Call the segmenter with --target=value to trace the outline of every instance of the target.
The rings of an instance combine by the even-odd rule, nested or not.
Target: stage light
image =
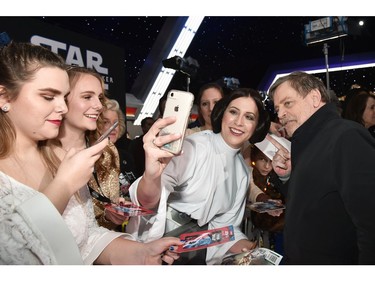
[[[232,89],[236,89],[240,86],[240,82],[239,79],[232,77],[223,77],[223,79],[225,86],[229,89],[234,90]]]
[[[375,58],[373,62],[369,62],[363,63],[358,62],[358,64],[334,67],[330,68],[330,72],[334,72],[347,70],[365,68],[375,67]],[[326,68],[318,68],[314,69],[304,70],[302,68],[298,70],[300,70],[310,74],[317,74],[326,72]],[[290,71],[283,73],[279,73],[275,75],[272,81],[268,86],[267,92],[268,94],[269,89],[274,82],[279,78],[287,75],[291,73]],[[294,70],[295,71],[298,69]]]
[[[134,121],[134,125],[140,125],[142,119],[146,117],[152,117],[154,113],[158,106],[159,100],[164,94],[170,83],[176,71],[177,70],[165,68],[164,66],[161,66],[159,73],[154,83],[149,92],[142,108],[138,115],[137,119]],[[172,47],[167,57],[169,58],[177,56],[182,58],[185,54],[200,25],[203,20],[204,16],[190,16],[187,20],[180,33],[175,43]]]
[[[179,56],[175,56],[173,57],[162,61],[163,66],[166,68],[170,68],[183,73],[189,76],[189,77],[194,76],[195,76],[199,67],[198,61],[194,59],[190,57],[189,57],[185,59]]]
[[[327,41],[343,37],[348,35],[347,17],[326,17],[310,22],[304,26],[304,34],[305,44],[308,45]]]

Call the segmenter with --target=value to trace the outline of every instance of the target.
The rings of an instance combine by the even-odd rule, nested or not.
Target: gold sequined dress
[[[120,195],[119,180],[119,171],[120,173],[119,164],[119,154],[114,144],[110,142],[109,145],[115,156],[116,166],[110,169],[109,175],[105,179],[105,171],[97,171],[97,177],[100,186],[99,187],[93,175],[89,182],[90,187],[92,188],[101,195],[107,197],[113,202],[117,202]],[[105,219],[104,214],[104,203],[100,201],[95,198],[93,198],[95,216],[97,220],[99,225],[105,227],[109,229],[116,229],[117,225]],[[108,152],[104,151],[103,153],[104,157],[103,163],[105,167],[106,166],[111,165],[111,156]]]

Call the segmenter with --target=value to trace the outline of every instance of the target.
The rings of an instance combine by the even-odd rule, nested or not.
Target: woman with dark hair
[[[196,103],[198,107],[198,117],[196,121],[190,124],[189,123],[189,128],[186,132],[186,136],[200,131],[207,130],[212,130],[211,118],[211,114],[214,107],[217,102],[224,97],[224,92],[222,88],[219,84],[215,83],[207,83],[200,88]],[[194,123],[196,126],[193,127]]]
[[[351,98],[350,102],[347,105],[345,113],[343,117],[346,119],[352,120],[363,125],[364,127],[368,129],[371,134],[375,137],[375,96],[367,92],[363,92],[358,94]]]
[[[234,100],[241,98],[252,98],[254,101],[258,111],[258,122],[255,130],[248,140],[252,144],[262,141],[265,137],[269,130],[270,126],[270,119],[268,114],[265,110],[262,101],[262,99],[258,91],[251,89],[244,88],[235,90],[230,95],[225,97],[219,101],[217,107],[216,105],[211,115],[211,119],[212,127],[214,133],[220,133],[222,130],[224,114],[228,109],[230,103]]]
[[[234,90],[230,95],[220,100],[215,106],[211,116],[213,131],[207,130],[193,134],[184,140],[182,154],[171,159],[169,163],[162,158],[158,158],[153,155],[160,150],[165,136],[157,136],[160,130],[157,122],[144,137],[146,156],[146,170],[142,178],[138,179],[130,188],[130,194],[133,201],[146,207],[157,209],[157,214],[147,220],[131,219],[127,229],[140,238],[147,241],[156,239],[173,230],[176,236],[181,232],[190,232],[199,228],[186,228],[186,224],[194,222],[200,227],[206,226],[211,229],[233,225],[235,240],[207,249],[207,254],[205,258],[207,264],[220,264],[223,257],[230,253],[238,253],[245,249],[251,249],[255,247],[255,243],[248,240],[245,234],[241,233],[241,225],[246,203],[246,198],[250,180],[248,169],[240,150],[247,141],[255,142],[262,141],[265,137],[269,129],[270,121],[268,114],[264,108],[260,94],[256,90],[245,88]]]
[[[360,94],[365,93],[369,93],[369,91],[365,88],[358,85],[352,85],[351,89],[348,90],[345,95],[345,98],[341,105],[342,109],[342,116],[344,117],[346,114],[347,107],[350,102],[352,98]]]

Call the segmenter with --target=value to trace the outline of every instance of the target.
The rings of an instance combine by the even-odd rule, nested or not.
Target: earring
[[[5,104],[2,108],[1,106],[1,110],[4,112],[8,112],[9,109],[7,104]]]

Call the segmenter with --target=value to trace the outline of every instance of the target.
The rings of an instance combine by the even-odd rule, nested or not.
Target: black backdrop
[[[107,88],[109,97],[118,100],[121,108],[125,108],[126,104],[125,96],[126,97],[124,77],[125,73],[124,64],[124,49],[80,34],[75,32],[69,31],[53,25],[32,18],[24,17],[0,17],[0,33],[6,32],[12,40],[16,41],[29,42],[47,47],[64,58],[68,64],[75,64],[96,69],[103,77]]]

